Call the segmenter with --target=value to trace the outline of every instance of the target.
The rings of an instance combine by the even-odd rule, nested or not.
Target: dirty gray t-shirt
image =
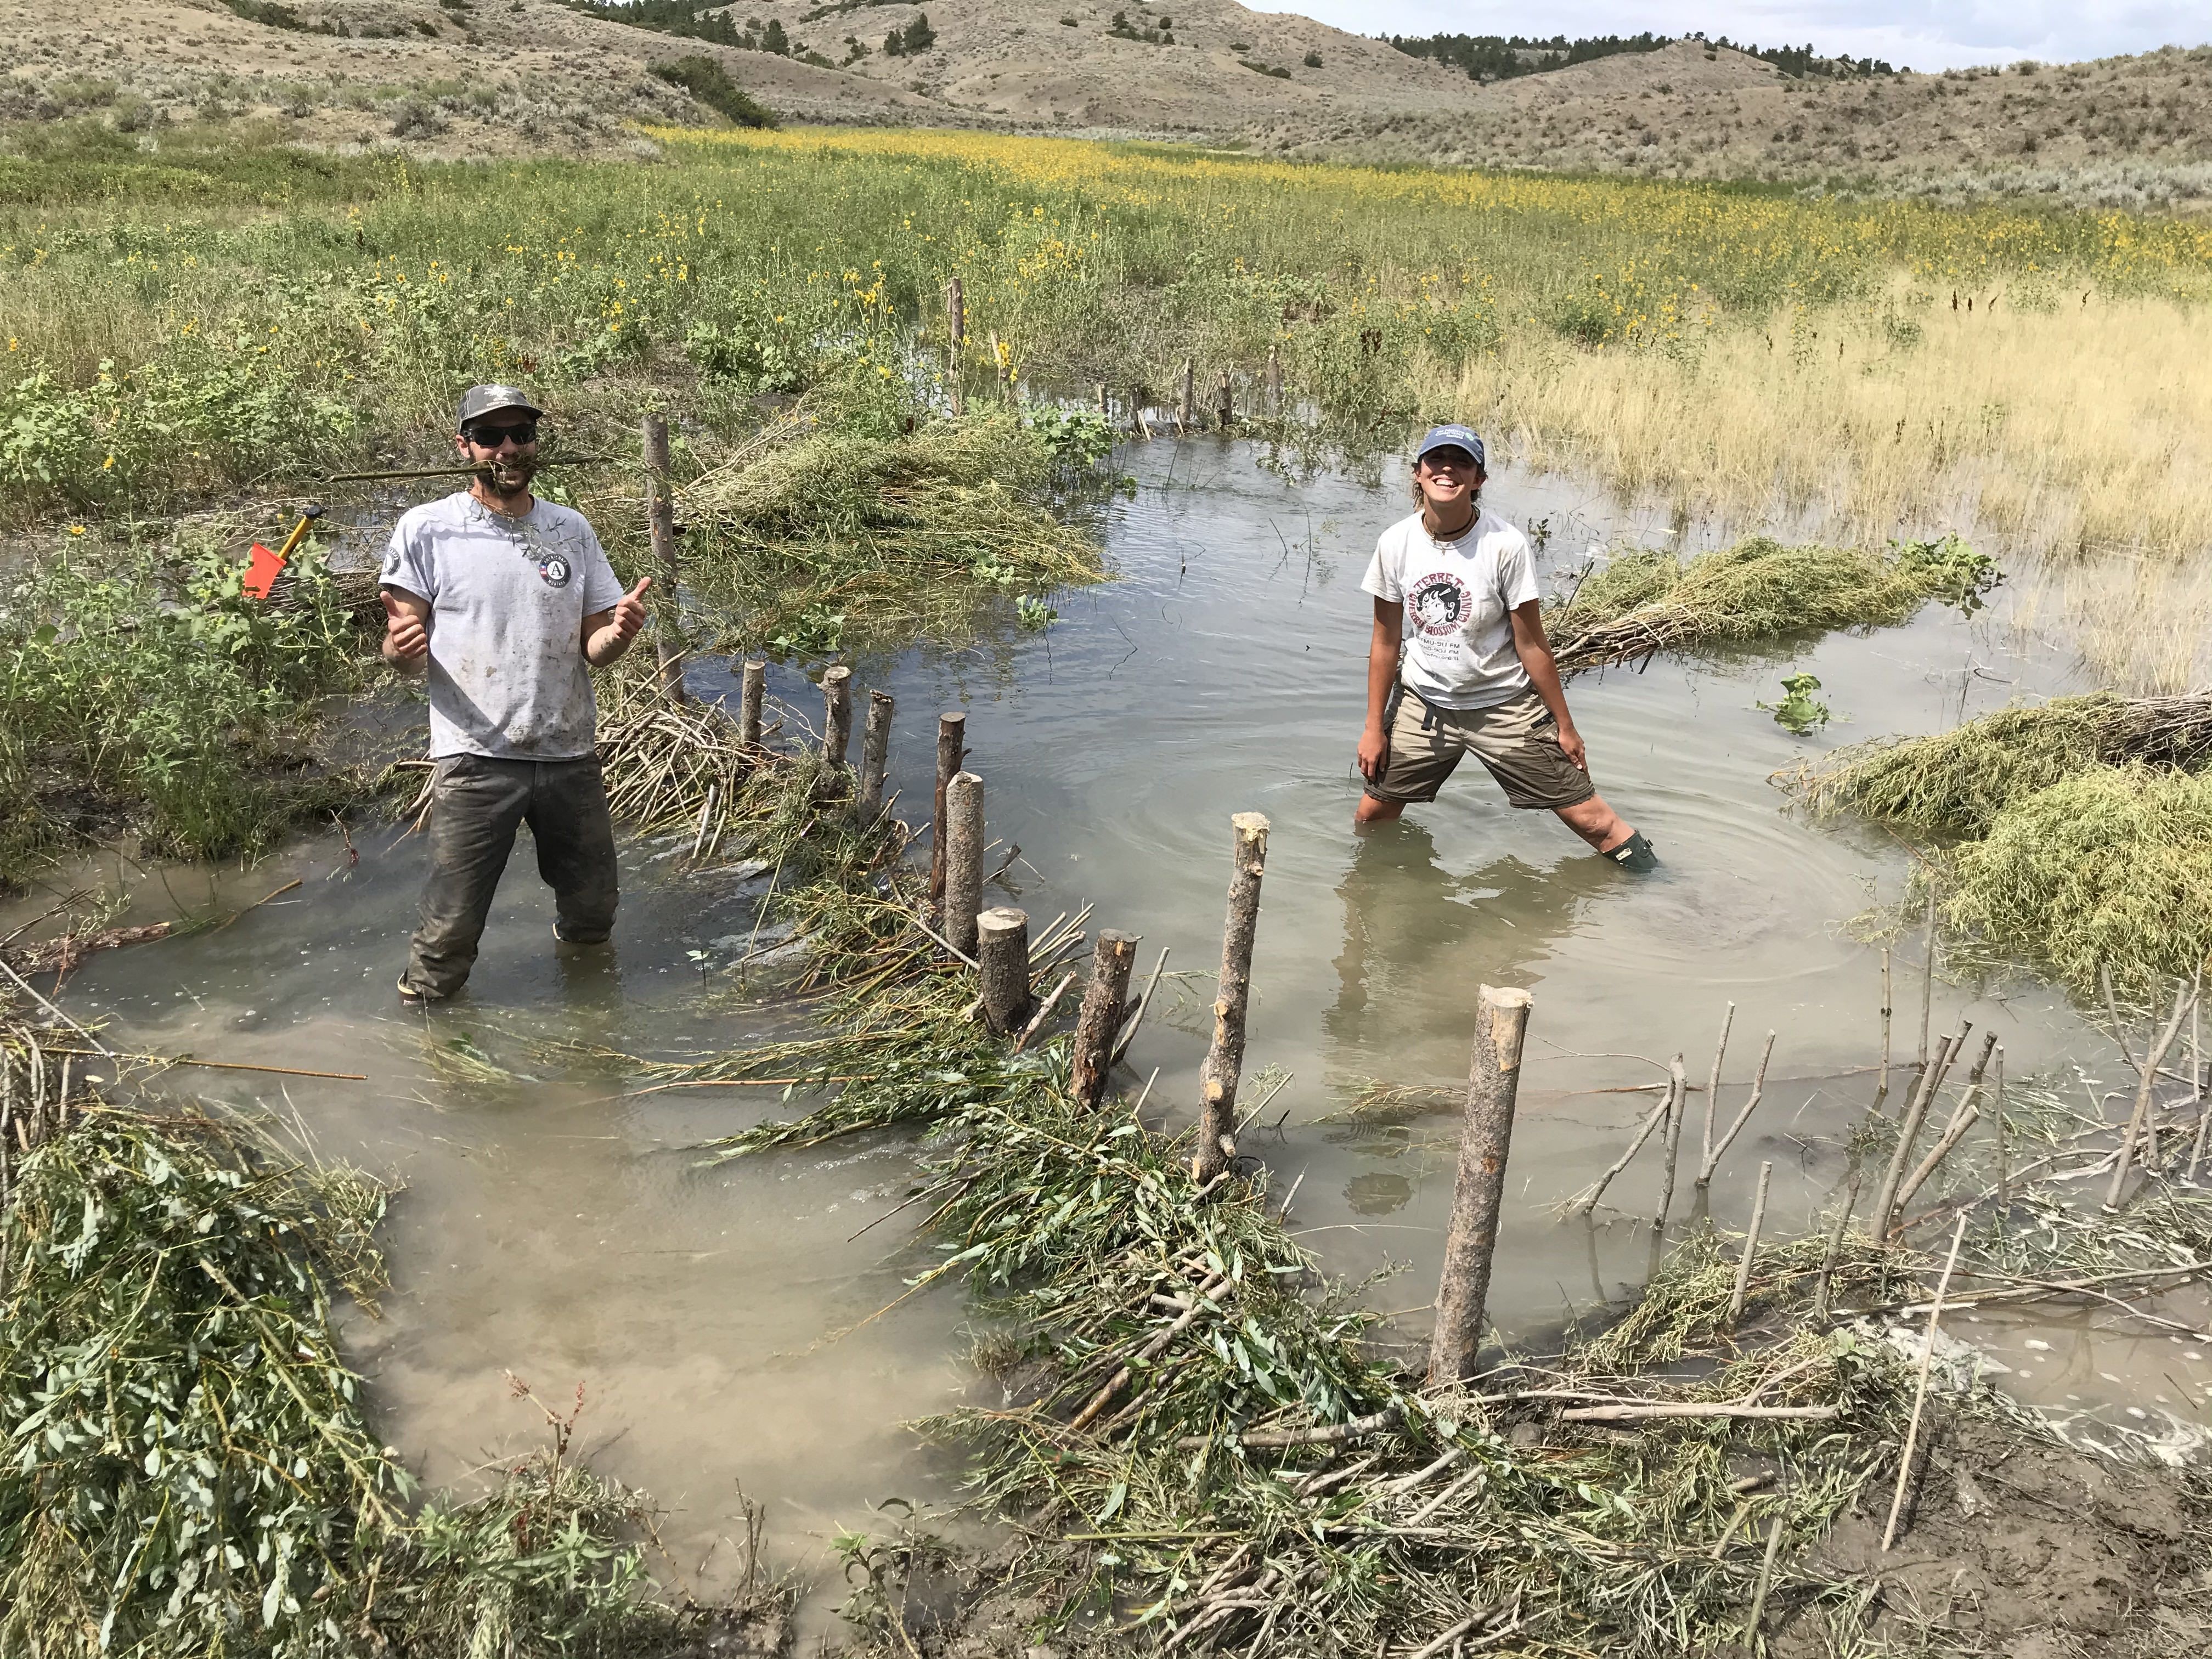
[[[414,594],[432,606],[428,669],[432,758],[468,754],[501,758],[550,760],[581,757],[596,747],[596,705],[581,643],[584,617],[612,609],[624,594],[588,521],[569,508],[538,499],[520,520],[493,513],[465,491],[409,510],[396,526],[380,574],[380,586]]]

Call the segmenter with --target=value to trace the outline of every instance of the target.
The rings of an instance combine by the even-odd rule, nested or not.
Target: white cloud
[[[2212,42],[2212,11],[2197,0],[1966,0],[1965,3],[1939,3],[1935,0],[1668,0],[1664,5],[1627,4],[1620,0],[1562,0],[1543,9],[1540,24],[1523,8],[1457,0],[1287,0],[1286,8],[1364,34],[1565,33],[1570,36],[1653,32],[1677,34],[1696,30],[1766,46],[1811,44],[1822,53],[1876,57],[1922,70],[2032,58],[2056,63],[2143,52],[2166,45],[2194,46]],[[1258,0],[1261,7],[1286,6],[1284,0]]]

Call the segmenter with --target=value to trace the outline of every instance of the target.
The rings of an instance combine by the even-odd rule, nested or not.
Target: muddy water
[[[1584,677],[1570,691],[1601,791],[1657,844],[1664,869],[1638,879],[1599,862],[1547,814],[1510,811],[1474,768],[1399,824],[1356,837],[1350,826],[1369,603],[1357,587],[1377,529],[1403,511],[1405,478],[1285,480],[1248,447],[1200,442],[1125,451],[1141,489],[1105,526],[1117,580],[1068,598],[1048,632],[858,666],[901,698],[893,785],[925,800],[936,710],[964,706],[993,835],[1021,847],[999,898],[1043,920],[1089,900],[1179,973],[1135,1045],[1132,1084],[1158,1067],[1153,1102],[1177,1116],[1194,1105],[1235,810],[1272,819],[1245,1098],[1288,1074],[1245,1142],[1297,1189],[1295,1224],[1331,1267],[1352,1275],[1402,1267],[1372,1293],[1416,1339],[1425,1328],[1452,1177],[1449,1115],[1382,1124],[1335,1121],[1370,1084],[1448,1089],[1463,1079],[1478,984],[1527,985],[1536,999],[1492,1315],[1508,1334],[1540,1343],[1566,1310],[1621,1295],[1648,1271],[1656,1167],[1647,1151],[1592,1224],[1555,1222],[1552,1207],[1613,1159],[1652,1097],[1634,1092],[1678,1048],[1701,1082],[1724,1006],[1737,1004],[1722,1108],[1732,1114],[1765,1031],[1778,1032],[1765,1103],[1718,1173],[1710,1204],[1723,1226],[1741,1227],[1759,1163],[1776,1164],[1770,1229],[1803,1229],[1839,1177],[1836,1140],[1868,1104],[1878,1045],[1879,956],[1840,924],[1901,887],[1905,855],[1879,833],[1796,819],[1766,780],[1799,756],[1866,735],[1936,730],[2024,694],[2075,689],[2066,649],[2012,628],[2002,604],[1973,622],[1936,609],[1905,628],[1706,664]],[[387,827],[358,831],[358,864],[331,835],[226,877],[106,866],[132,889],[134,918],[229,911],[297,877],[302,885],[220,929],[94,959],[71,981],[70,1002],[142,1050],[367,1074],[365,1083],[203,1071],[193,1085],[294,1110],[320,1150],[404,1179],[388,1236],[397,1289],[352,1338],[389,1436],[433,1481],[452,1482],[538,1432],[504,1372],[562,1405],[585,1386],[581,1443],[604,1471],[647,1487],[670,1506],[675,1554],[711,1586],[733,1565],[739,1491],[766,1502],[778,1559],[819,1567],[830,1537],[886,1498],[948,1498],[957,1461],[917,1445],[904,1420],[992,1392],[962,1365],[963,1310],[956,1294],[898,1298],[916,1260],[902,1218],[854,1239],[904,1193],[911,1143],[891,1137],[704,1170],[681,1147],[785,1109],[769,1090],[643,1092],[614,1052],[661,1054],[757,1039],[769,1027],[715,994],[751,936],[757,888],[678,872],[666,848],[628,848],[620,945],[608,958],[560,963],[550,953],[550,904],[520,848],[467,999],[430,1017],[402,1015],[392,997],[423,854]],[[1990,1320],[1968,1330],[2027,1399],[2141,1428],[2197,1419],[2212,1369],[2197,1343]],[[2119,1061],[2047,988],[2018,983],[1988,999],[1938,986],[1936,1030],[1963,1017],[2002,1036],[2010,1072],[2120,1088]],[[1491,485],[1493,506],[1547,532],[1545,574],[1564,580],[1592,541],[1703,544],[1555,481],[1507,475]],[[1795,739],[1755,707],[1796,667],[1817,673],[1839,722],[1821,738]],[[1908,1061],[1917,1044],[1918,984],[1900,958],[1897,1048]],[[814,707],[796,669],[775,670],[771,693]],[[702,693],[728,689],[720,666],[700,667]]]

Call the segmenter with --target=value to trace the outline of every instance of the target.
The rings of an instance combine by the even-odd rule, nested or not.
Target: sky
[[[2203,0],[1664,0],[1657,3],[1629,3],[1627,0],[1552,0],[1541,8],[1511,6],[1488,0],[1243,0],[1256,9],[1291,9],[1358,33],[1632,34],[1645,30],[1676,35],[1696,31],[1765,46],[1811,44],[1823,55],[1870,56],[1920,70],[2034,58],[2061,62],[2143,52],[2165,45],[2196,46],[2212,42],[2212,4]]]

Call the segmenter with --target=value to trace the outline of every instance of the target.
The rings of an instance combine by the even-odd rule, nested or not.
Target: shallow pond
[[[1669,1053],[1702,1084],[1725,1005],[1737,1005],[1721,1109],[1739,1103],[1765,1031],[1778,1032],[1765,1098],[1711,1190],[1720,1224],[1741,1229],[1760,1161],[1776,1164],[1770,1232],[1805,1230],[1839,1177],[1839,1139],[1874,1094],[1881,957],[1843,924],[1901,889],[1908,854],[1879,831],[1795,817],[1768,776],[1809,750],[1884,732],[1934,731],[2023,695],[2076,689],[2065,647],[2012,627],[2004,600],[1974,621],[1935,608],[1907,627],[1728,659],[1586,676],[1570,688],[1601,789],[1656,843],[1663,869],[1641,879],[1595,860],[1547,813],[1513,812],[1471,764],[1435,804],[1362,838],[1351,830],[1369,605],[1357,586],[1377,530],[1406,510],[1405,477],[1285,479],[1248,445],[1194,441],[1124,450],[1140,489],[1107,523],[1115,581],[1060,599],[1048,631],[857,665],[857,679],[899,696],[892,784],[925,817],[936,712],[964,707],[992,835],[1022,849],[996,898],[1046,919],[1096,900],[1101,923],[1141,933],[1140,969],[1164,946],[1176,973],[1135,1045],[1131,1088],[1158,1067],[1152,1104],[1176,1116],[1193,1108],[1223,909],[1231,811],[1263,811],[1272,822],[1244,1098],[1289,1073],[1245,1142],[1297,1190],[1294,1222],[1332,1269],[1356,1276],[1403,1264],[1370,1293],[1418,1337],[1440,1256],[1453,1158],[1449,1112],[1389,1124],[1334,1121],[1370,1083],[1445,1090],[1463,1083],[1478,984],[1527,985],[1536,997],[1492,1315],[1506,1332],[1541,1340],[1569,1310],[1622,1295],[1649,1270],[1657,1164],[1648,1149],[1590,1225],[1553,1214],[1621,1150]],[[134,919],[231,910],[297,877],[302,885],[223,927],[91,959],[66,998],[134,1050],[366,1074],[366,1083],[204,1071],[192,1086],[294,1112],[319,1151],[404,1179],[387,1237],[397,1286],[380,1322],[356,1319],[351,1340],[390,1437],[434,1481],[451,1482],[539,1432],[503,1371],[559,1402],[586,1387],[581,1444],[600,1468],[660,1498],[677,1564],[711,1585],[734,1565],[739,1492],[765,1501],[777,1559],[817,1566],[839,1528],[879,1528],[872,1504],[952,1495],[957,1456],[918,1446],[904,1421],[994,1391],[963,1364],[963,1304],[944,1290],[893,1304],[916,1261],[905,1216],[854,1238],[904,1194],[912,1141],[888,1136],[704,1169],[683,1146],[787,1109],[772,1088],[641,1092],[618,1059],[757,1041],[773,1016],[739,1009],[720,970],[750,939],[757,886],[680,871],[670,848],[628,848],[623,923],[610,956],[563,965],[550,951],[550,902],[520,848],[467,999],[428,1017],[402,1014],[392,994],[422,867],[422,844],[385,825],[356,830],[357,865],[332,831],[244,873],[104,867],[131,886]],[[2197,1421],[2212,1368],[2193,1341],[1993,1319],[1960,1328],[2008,1365],[2024,1397],[2115,1420],[2130,1405]],[[1965,1017],[2000,1035],[2012,1078],[2042,1073],[2076,1096],[2122,1088],[2124,1068],[2057,993],[2017,982],[1989,997],[1938,985],[1935,1030]],[[1557,480],[1507,474],[1490,485],[1492,506],[1547,531],[1546,576],[1567,580],[1593,540],[1662,544],[1676,532]],[[1756,706],[1795,668],[1817,673],[1839,722],[1817,738],[1794,738]],[[1918,1040],[1917,945],[1899,950],[1896,1048],[1908,1064]],[[795,669],[773,671],[770,692],[811,717],[819,703]],[[731,690],[724,665],[697,666],[702,695]]]

